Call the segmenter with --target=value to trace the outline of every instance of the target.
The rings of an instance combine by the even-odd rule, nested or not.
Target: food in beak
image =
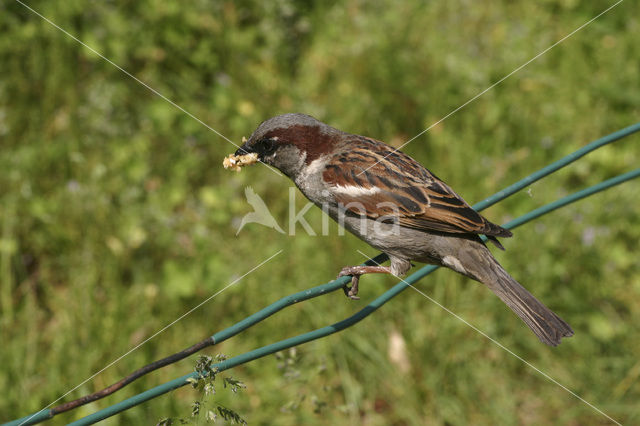
[[[249,154],[239,155],[231,154],[224,158],[223,163],[223,167],[226,169],[230,169],[234,171],[239,172],[243,166],[251,165],[258,162],[258,153],[247,153]],[[243,138],[242,142],[245,143],[247,139]]]

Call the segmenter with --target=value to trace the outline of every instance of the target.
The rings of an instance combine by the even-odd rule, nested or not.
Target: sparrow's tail
[[[557,346],[563,337],[571,337],[574,333],[570,326],[529,292],[506,272],[494,258],[490,256],[489,268],[492,272],[481,281],[487,286],[508,306],[521,318],[543,343],[553,346]]]

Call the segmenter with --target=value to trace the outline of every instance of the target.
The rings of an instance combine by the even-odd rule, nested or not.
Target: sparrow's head
[[[321,122],[310,116],[298,113],[290,113],[271,118],[261,123],[248,140],[236,151],[236,155],[251,153],[257,153],[260,161],[275,167],[291,178],[295,178],[302,170],[314,160],[325,154],[329,154],[344,133]]]

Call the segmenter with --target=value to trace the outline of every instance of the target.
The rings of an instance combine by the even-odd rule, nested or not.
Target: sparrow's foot
[[[351,281],[351,286],[350,286],[346,283],[344,287],[343,285],[343,290],[345,294],[349,299],[354,300],[358,300],[361,298],[357,296],[358,292],[359,275],[353,275]]]
[[[348,267],[344,267],[340,272],[337,278],[345,276],[351,276],[351,286],[348,286],[348,282],[342,289],[347,297],[353,300],[358,300],[361,298],[357,297],[359,280],[360,276],[369,273],[390,273],[390,267],[380,266],[352,266]]]

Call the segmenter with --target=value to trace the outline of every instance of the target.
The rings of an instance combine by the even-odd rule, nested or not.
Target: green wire
[[[483,210],[541,179],[570,164],[589,153],[603,146],[621,139],[634,133],[640,131],[640,122],[632,125],[596,140],[555,162],[537,171],[482,201],[473,206],[478,211]]]

